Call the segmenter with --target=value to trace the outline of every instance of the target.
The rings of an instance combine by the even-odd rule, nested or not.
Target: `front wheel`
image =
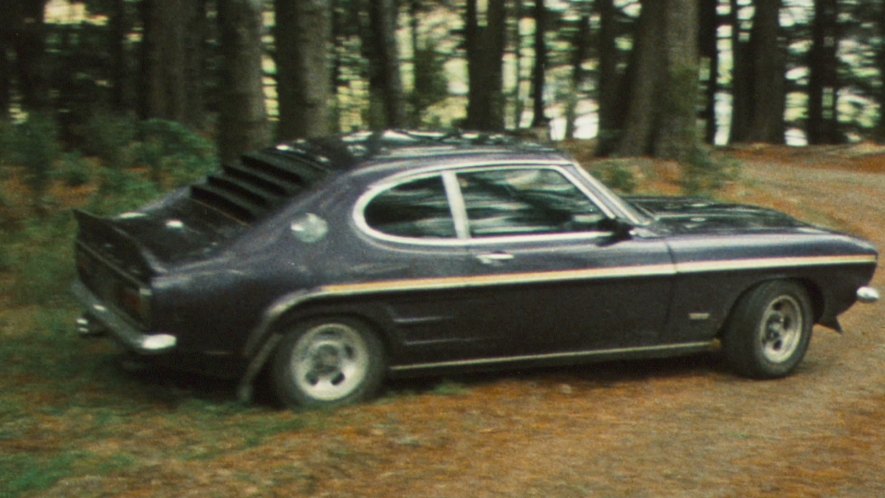
[[[385,364],[384,349],[378,338],[362,324],[353,320],[341,318],[325,318],[300,324],[284,336],[273,357],[271,368],[271,378],[277,398],[287,407],[322,408],[348,404],[368,398],[379,388],[384,376]]]
[[[777,378],[789,375],[803,359],[811,339],[813,323],[809,298],[805,289],[796,283],[784,281],[772,281],[760,285],[741,298],[737,304],[725,328],[722,339],[726,360],[740,374],[754,378]]]

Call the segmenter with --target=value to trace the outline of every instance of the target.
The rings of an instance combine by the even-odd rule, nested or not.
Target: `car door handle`
[[[475,257],[482,263],[488,265],[493,265],[497,264],[514,259],[513,255],[509,253],[501,251],[497,251],[495,252],[479,254]]]

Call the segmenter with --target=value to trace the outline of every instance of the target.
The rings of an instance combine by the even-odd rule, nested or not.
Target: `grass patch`
[[[49,489],[61,479],[72,474],[72,470],[75,463],[80,457],[79,453],[71,452],[48,457],[26,453],[0,455],[0,488],[5,490],[3,496],[10,498],[38,492]]]
[[[470,390],[463,384],[445,379],[444,381],[436,385],[431,392],[436,395],[443,396],[459,396],[467,394]]]

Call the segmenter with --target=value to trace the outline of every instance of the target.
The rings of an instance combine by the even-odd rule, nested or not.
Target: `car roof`
[[[487,157],[541,160],[567,160],[567,156],[552,147],[525,140],[508,134],[459,131],[435,132],[407,130],[385,130],[370,132],[359,132],[312,139],[301,139],[281,143],[263,153],[298,161],[309,161],[317,167],[328,171],[357,169],[385,163],[398,163],[406,167],[410,164],[442,163],[455,159]]]

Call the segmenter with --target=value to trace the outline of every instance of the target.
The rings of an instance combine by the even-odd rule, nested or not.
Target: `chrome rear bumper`
[[[119,340],[128,348],[136,352],[144,354],[157,354],[169,351],[174,348],[177,342],[176,337],[168,334],[146,334],[132,325],[118,314],[104,305],[82,282],[78,281],[73,284],[71,290],[76,298],[87,310],[83,317],[77,320],[77,327],[80,334],[86,336],[108,332]]]

